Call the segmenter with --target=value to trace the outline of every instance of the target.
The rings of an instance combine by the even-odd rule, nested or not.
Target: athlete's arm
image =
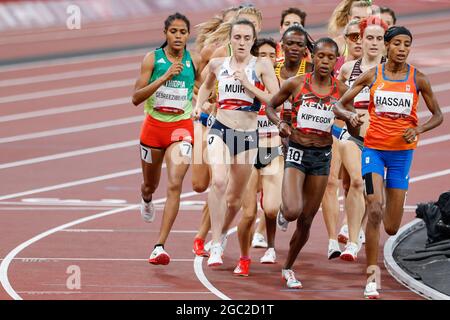
[[[352,136],[357,137],[360,135],[360,127],[358,126],[356,127],[352,126],[350,122],[346,120],[346,124],[348,131]],[[339,93],[341,97],[348,91],[349,87],[343,82],[338,80],[337,82]],[[357,113],[353,105],[353,100],[350,106],[351,110],[349,111]]]
[[[163,76],[153,82],[148,84],[154,69],[155,55],[153,51],[145,56],[141,66],[141,73],[135,84],[135,89],[134,93],[132,97],[132,103],[137,106],[154,94],[165,82],[171,79],[176,75],[180,74],[183,68],[183,63],[173,63],[172,65]]]
[[[443,116],[438,102],[433,92],[428,78],[424,74],[417,70],[416,78],[418,89],[421,93],[427,107],[432,114],[431,118],[428,119],[424,124],[420,125],[415,128],[408,128],[403,135],[404,139],[408,142],[413,142],[417,135],[421,134],[430,130],[442,124],[443,120]]]
[[[375,74],[376,68],[372,68],[359,76],[353,84],[351,88],[346,91],[340,99],[334,106],[333,110],[337,118],[346,121],[354,127],[360,126],[364,123],[361,118],[365,115],[363,114],[356,113],[353,107],[353,100],[360,92],[365,86],[370,86],[373,81]]]
[[[291,130],[290,126],[287,122],[280,119],[276,113],[277,106],[281,105],[295,92],[296,88],[300,86],[303,80],[304,76],[297,76],[289,79],[283,83],[279,92],[275,94],[272,98],[268,103],[266,109],[266,114],[268,118],[272,123],[276,124],[279,129],[281,137],[286,137],[291,134]]]
[[[202,111],[202,107],[209,98],[211,94],[215,87],[216,78],[215,71],[217,64],[217,59],[212,59],[209,63],[205,68],[207,75],[205,80],[202,84],[199,90],[197,98],[196,105],[194,109],[194,117],[197,119]]]

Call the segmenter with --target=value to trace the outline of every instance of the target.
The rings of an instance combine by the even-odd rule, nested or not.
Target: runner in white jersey
[[[271,97],[279,88],[271,61],[265,58],[256,58],[251,55],[250,51],[256,37],[255,26],[249,20],[236,20],[232,25],[230,32],[230,40],[233,52],[232,57],[218,58],[212,59],[206,68],[207,76],[199,91],[195,113],[199,115],[203,104],[214,90],[216,81],[218,81],[218,100],[219,104],[215,121],[210,130],[208,137],[208,160],[211,166],[212,179],[211,188],[208,198],[211,216],[212,244],[208,261],[208,266],[218,266],[223,263],[222,258],[223,250],[221,245],[227,226],[225,222],[226,214],[232,220],[241,207],[243,194],[250,176],[254,160],[256,156],[258,139],[257,130],[257,114],[261,105],[261,101],[269,101]]]

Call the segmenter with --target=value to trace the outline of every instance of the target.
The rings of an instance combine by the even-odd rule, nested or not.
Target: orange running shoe
[[[209,257],[209,253],[205,250],[204,246],[205,244],[205,240],[200,238],[195,238],[194,241],[193,248],[193,252],[196,256],[203,257]]]
[[[245,259],[245,260],[241,258],[239,261],[238,265],[236,267],[233,272],[233,274],[237,276],[241,276],[248,277],[249,275],[249,269],[251,261],[250,259]]]

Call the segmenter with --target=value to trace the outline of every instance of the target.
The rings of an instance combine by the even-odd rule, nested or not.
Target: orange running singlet
[[[412,143],[407,143],[403,138],[404,131],[408,128],[413,128],[417,127],[418,121],[417,115],[418,93],[416,82],[416,69],[412,66],[408,64],[408,71],[404,80],[389,80],[385,74],[385,64],[381,64],[376,67],[376,77],[373,83],[370,87],[370,101],[368,109],[370,115],[369,126],[365,137],[364,144],[367,147],[379,150],[406,150],[415,149],[417,145],[417,139]]]

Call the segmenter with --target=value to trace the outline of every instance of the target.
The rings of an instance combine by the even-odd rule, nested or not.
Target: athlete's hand
[[[233,75],[235,80],[239,80],[242,84],[243,86],[247,88],[250,84],[246,75],[244,71],[242,70],[236,70]]]
[[[285,138],[289,137],[290,136],[292,132],[291,127],[289,124],[284,121],[280,121],[282,122],[279,125],[279,133],[280,137]]]
[[[416,128],[409,128],[405,130],[403,136],[404,140],[408,143],[412,143],[417,140],[418,132]]]
[[[194,106],[191,116],[194,119],[192,120],[197,120],[199,119],[202,112],[201,108],[196,106],[195,108]]]
[[[169,80],[170,80],[175,76],[179,75],[182,72],[183,68],[183,64],[179,62],[175,62],[177,63],[173,63],[171,67],[167,70],[163,77],[164,77],[166,81]]]
[[[348,122],[355,128],[360,126],[365,123],[364,122],[362,119],[364,116],[364,114],[363,113],[352,113],[352,115],[348,118]]]

